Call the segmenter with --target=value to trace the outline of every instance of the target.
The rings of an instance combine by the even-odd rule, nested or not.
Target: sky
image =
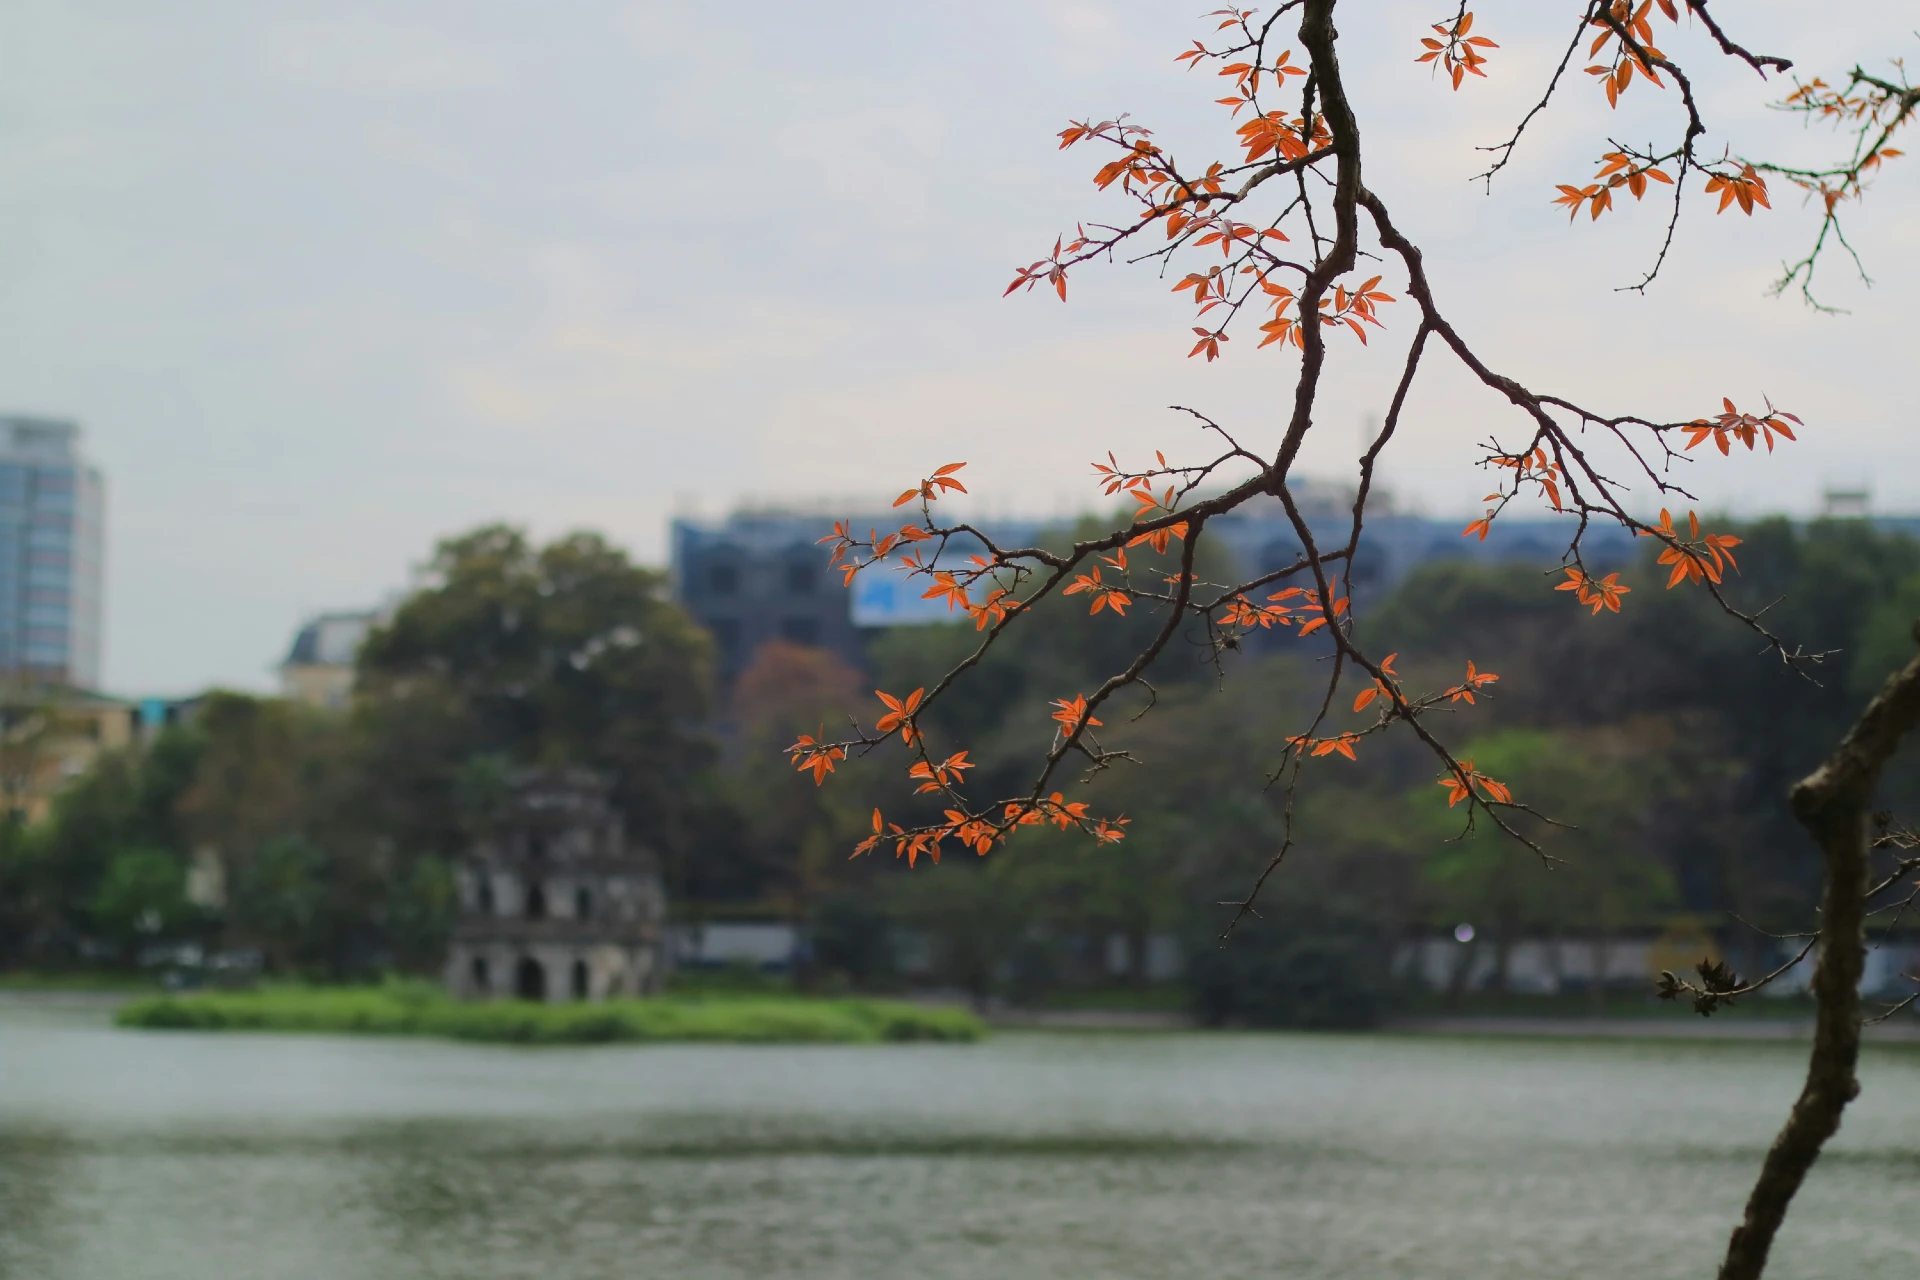
[[[1182,158],[1228,154],[1231,137],[1216,85],[1172,61],[1207,24],[1181,6],[1137,0],[979,0],[956,4],[406,0],[325,4],[11,0],[0,23],[0,410],[76,418],[108,484],[106,686],[129,695],[266,687],[303,616],[372,604],[409,583],[439,537],[498,519],[546,536],[591,527],[661,564],[674,515],[717,517],[740,503],[870,504],[946,461],[967,460],[975,513],[1060,515],[1093,505],[1092,457],[1194,456],[1204,444],[1166,405],[1202,408],[1254,444],[1278,438],[1294,358],[1241,339],[1217,365],[1188,359],[1190,312],[1146,267],[1083,267],[1064,306],[1049,296],[999,297],[1010,275],[1078,221],[1126,216],[1089,182],[1096,158],[1054,145],[1067,118],[1131,113]],[[1665,225],[1653,203],[1573,226],[1551,203],[1555,182],[1587,180],[1609,136],[1652,142],[1674,134],[1674,100],[1635,86],[1617,113],[1579,76],[1487,192],[1474,146],[1498,140],[1537,95],[1571,32],[1561,4],[1488,3],[1474,29],[1499,41],[1485,79],[1455,93],[1412,62],[1437,6],[1343,4],[1341,56],[1368,146],[1365,176],[1427,256],[1442,306],[1493,367],[1604,409],[1678,419],[1767,396],[1808,423],[1784,455],[1700,462],[1687,477],[1706,510],[1811,514],[1825,485],[1870,482],[1879,511],[1920,511],[1920,325],[1910,303],[1920,285],[1919,161],[1896,161],[1849,227],[1875,283],[1826,264],[1830,317],[1765,293],[1781,261],[1803,253],[1815,219],[1784,192],[1770,215],[1715,217],[1695,199],[1663,278],[1644,296],[1631,292]],[[1402,507],[1447,516],[1471,513],[1485,487],[1474,442],[1523,429],[1509,409],[1440,361],[1418,386],[1384,478]],[[1907,0],[1834,5],[1810,31],[1799,4],[1765,0],[1739,7],[1739,38],[1824,74],[1916,51]],[[1765,106],[1778,93],[1682,31],[1664,45],[1696,71],[1715,145],[1815,160],[1834,144]],[[1402,304],[1370,347],[1341,346],[1301,465],[1320,477],[1350,471],[1365,421],[1383,410],[1409,322]]]

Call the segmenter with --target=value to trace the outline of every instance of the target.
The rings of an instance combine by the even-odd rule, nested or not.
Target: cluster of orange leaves
[[[1095,727],[1104,725],[1101,720],[1090,716],[1086,699],[1083,695],[1077,694],[1070,700],[1060,699],[1049,704],[1054,710],[1051,718],[1063,725],[1063,732],[1070,735],[1077,732],[1083,727]]]
[[[924,688],[917,688],[902,700],[877,689],[875,693],[887,709],[875,724],[876,732],[888,737],[897,729],[901,735],[903,744],[911,746],[919,735],[914,717],[925,692]]]
[[[1323,118],[1316,115],[1311,124],[1302,116],[1290,117],[1279,111],[1271,111],[1255,117],[1239,126],[1236,132],[1246,153],[1245,160],[1250,164],[1272,153],[1286,161],[1300,160],[1331,145],[1331,134]]]
[[[1363,691],[1356,697],[1352,708],[1355,713],[1361,711],[1377,697],[1385,696],[1390,702],[1394,701],[1395,690],[1388,681],[1398,675],[1392,670],[1393,663],[1398,656],[1397,652],[1388,655],[1378,666],[1383,678],[1376,678],[1371,686]]]
[[[1461,761],[1458,771],[1440,779],[1438,784],[1449,788],[1448,804],[1450,809],[1464,800],[1471,800],[1476,786],[1487,801],[1504,804],[1512,804],[1512,796],[1509,788],[1491,777],[1477,771],[1472,760]]]
[[[1441,778],[1438,784],[1449,787],[1449,807],[1474,798],[1476,788],[1484,802],[1512,804],[1512,795],[1508,786],[1475,770],[1472,760],[1460,763],[1459,771]],[[1348,731],[1319,739],[1305,734],[1288,737],[1287,746],[1305,756],[1320,757],[1338,754],[1352,760],[1358,760],[1354,747],[1363,735]],[[1393,665],[1399,654],[1393,653],[1380,663],[1378,676],[1356,696],[1351,708],[1358,713],[1380,698],[1397,703],[1400,697]],[[1496,673],[1481,671],[1469,660],[1464,680],[1440,694],[1450,702],[1476,703],[1476,693],[1500,679]]]
[[[1758,438],[1763,438],[1769,452],[1773,451],[1776,434],[1790,441],[1796,440],[1793,430],[1786,425],[1788,421],[1801,426],[1805,425],[1796,415],[1774,410],[1769,400],[1765,415],[1741,414],[1730,399],[1723,398],[1724,412],[1712,419],[1698,419],[1686,427],[1690,437],[1686,447],[1690,450],[1710,437],[1723,455],[1730,453],[1730,441],[1738,441],[1752,451]]]
[[[1570,207],[1570,221],[1584,205],[1590,208],[1590,217],[1596,220],[1612,206],[1612,192],[1624,185],[1636,200],[1642,198],[1648,188],[1648,179],[1671,186],[1674,180],[1656,164],[1637,164],[1632,157],[1620,152],[1607,152],[1595,178],[1606,180],[1578,187],[1567,184],[1556,184],[1561,194],[1553,203]]]
[[[1730,549],[1742,543],[1739,537],[1723,534],[1709,534],[1702,538],[1700,522],[1694,512],[1688,512],[1690,540],[1680,539],[1668,510],[1663,508],[1660,514],[1660,524],[1654,528],[1636,530],[1636,536],[1659,538],[1666,544],[1658,558],[1658,564],[1673,565],[1667,584],[1668,590],[1684,581],[1721,583],[1724,567],[1738,568]]]
[[[876,530],[870,530],[868,539],[863,542],[854,537],[848,521],[843,520],[835,523],[830,534],[817,540],[821,544],[834,543],[829,567],[838,567],[843,577],[843,586],[848,585],[866,563],[883,559],[896,547],[904,543],[927,540],[931,536],[920,526],[912,524],[904,525],[895,533],[879,536]],[[870,560],[863,562],[855,555],[861,546],[869,548]]]
[[[1092,594],[1092,602],[1089,609],[1089,614],[1096,614],[1104,608],[1111,608],[1113,612],[1123,616],[1133,599],[1126,588],[1110,584],[1102,580],[1102,569],[1097,564],[1090,572],[1077,575],[1072,583],[1063,590],[1063,596],[1088,592]],[[1099,557],[1103,563],[1124,574],[1127,567],[1125,548],[1120,548],[1113,557]]]
[[[1549,458],[1544,447],[1536,447],[1531,453],[1514,456],[1500,455],[1488,460],[1493,466],[1515,471],[1512,493],[1496,492],[1483,496],[1483,502],[1498,504],[1519,491],[1520,486],[1529,482],[1535,483],[1557,512],[1564,510],[1560,487],[1563,477],[1561,466]],[[1462,532],[1462,536],[1477,536],[1482,543],[1486,540],[1498,511],[1498,506],[1490,506],[1483,517],[1470,523]]]
[[[1681,11],[1674,0],[1642,0],[1636,9],[1631,0],[1611,0],[1606,12],[1589,20],[1599,30],[1590,47],[1589,57],[1598,57],[1610,43],[1617,44],[1610,61],[1587,66],[1587,73],[1600,79],[1610,106],[1615,106],[1636,75],[1664,89],[1655,64],[1666,57],[1653,43],[1652,12],[1655,6],[1672,22],[1678,23]],[[1643,197],[1650,181],[1670,185],[1676,180],[1659,167],[1662,161],[1650,158],[1639,159],[1618,151],[1605,153],[1595,181],[1582,185],[1560,183],[1554,203],[1568,208],[1571,220],[1585,207],[1594,221],[1614,206],[1613,193],[1623,185],[1636,200]],[[1765,180],[1748,164],[1733,172],[1710,172],[1705,188],[1707,195],[1720,194],[1718,213],[1736,204],[1750,217],[1755,207],[1770,208]]]
[[[1358,760],[1353,747],[1360,739],[1361,735],[1351,732],[1343,732],[1332,737],[1317,739],[1307,735],[1293,735],[1286,740],[1289,747],[1301,753],[1317,757],[1339,754],[1350,760]]]
[[[1301,624],[1298,635],[1303,637],[1328,624],[1327,609],[1317,593],[1301,587],[1289,587],[1267,596],[1268,605],[1255,605],[1243,595],[1235,596],[1227,605],[1221,620],[1227,625],[1251,629],[1254,625],[1264,629]],[[1338,594],[1339,580],[1337,575],[1328,578],[1328,596],[1332,601],[1332,618],[1336,621],[1350,610],[1350,598]]]
[[[1850,95],[1845,91],[1836,89],[1818,77],[1799,85],[1783,102],[1782,106],[1808,111],[1834,123],[1861,122],[1896,124],[1901,117],[1897,115],[1883,121],[1882,111],[1900,111],[1901,99],[1896,95],[1884,93]],[[1821,194],[1825,211],[1830,214],[1838,202],[1851,194],[1858,194],[1863,178],[1877,169],[1886,160],[1900,157],[1905,153],[1897,148],[1878,145],[1872,147],[1853,169],[1841,176],[1837,185],[1828,177],[1793,177],[1792,181],[1804,189]]]
[[[909,771],[909,779],[921,779],[921,784],[916,789],[916,793],[939,791],[958,784],[964,771],[976,767],[966,759],[968,752],[962,749],[937,763],[924,760],[916,762]]]
[[[1796,89],[1783,101],[1785,106],[1803,108],[1836,123],[1879,118],[1881,111],[1890,105],[1890,100],[1882,96],[1865,94],[1852,96],[1827,84],[1823,79],[1816,77],[1808,82],[1796,84]],[[1904,153],[1882,149],[1880,154],[1896,157]]]
[[[1590,46],[1589,57],[1597,57],[1608,43],[1617,39],[1616,23],[1631,35],[1635,49],[1622,40],[1611,65],[1591,65],[1585,69],[1588,74],[1601,77],[1610,106],[1617,107],[1619,95],[1625,91],[1636,71],[1658,87],[1664,87],[1653,65],[1653,59],[1664,59],[1664,54],[1653,45],[1650,13],[1656,2],[1664,15],[1677,24],[1680,14],[1673,0],[1643,0],[1636,11],[1630,0],[1613,0],[1606,16],[1593,18],[1590,23],[1601,31]]]
[[[1619,583],[1619,573],[1610,573],[1602,579],[1594,579],[1578,567],[1567,567],[1564,571],[1570,580],[1556,586],[1555,591],[1577,591],[1577,602],[1591,606],[1593,614],[1597,615],[1603,608],[1616,613],[1620,612],[1620,597],[1631,592],[1631,588]]]
[[[800,735],[795,744],[787,748],[787,752],[794,760],[796,770],[803,772],[812,770],[817,786],[823,784],[826,775],[833,772],[837,762],[846,758],[846,749],[826,740],[823,727],[817,735]]]
[[[1749,163],[1737,174],[1715,173],[1709,176],[1705,189],[1707,194],[1719,193],[1720,199],[1716,212],[1723,212],[1736,201],[1745,215],[1751,216],[1756,205],[1770,209],[1765,181]]]
[[[1050,822],[1063,830],[1077,826],[1091,834],[1098,843],[1114,843],[1123,839],[1130,820],[1123,816],[1111,819],[1093,817],[1086,802],[1068,802],[1060,792],[1033,803],[1009,802],[999,824],[952,809],[942,811],[945,822],[911,830],[887,821],[879,808],[873,809],[870,834],[856,845],[851,857],[866,855],[886,840],[893,840],[895,857],[905,857],[911,869],[923,855],[938,864],[945,840],[953,839],[982,857],[997,843],[1003,841],[1012,828]]]
[[[937,570],[922,563],[917,550],[904,555],[901,563],[911,572],[927,574],[933,582],[922,595],[922,599],[946,599],[950,610],[961,607],[975,620],[976,630],[998,623],[1023,606],[1008,587],[993,584],[979,603],[972,600],[969,586],[961,581],[962,574],[973,580],[992,571],[993,563],[978,555],[970,557],[971,568],[965,571]],[[836,521],[831,533],[817,541],[833,544],[829,565],[840,569],[845,586],[866,567],[883,560],[901,545],[931,540],[935,535],[924,525],[908,524],[885,536],[872,529],[864,542],[853,534],[848,521]],[[968,492],[956,475],[967,463],[948,463],[894,501],[895,508],[918,498],[930,503],[948,492]]]
[[[968,464],[963,462],[944,464],[919,485],[902,493],[892,504],[897,508],[917,498],[930,501],[948,491],[967,493],[964,485],[954,475]]]
[[[1380,665],[1381,678],[1375,678],[1371,686],[1363,690],[1356,696],[1352,709],[1356,712],[1363,710],[1377,698],[1384,697],[1391,702],[1396,700],[1397,688],[1391,683],[1399,675],[1391,668],[1398,654],[1393,652]],[[1446,690],[1441,694],[1449,703],[1463,701],[1471,705],[1476,704],[1476,693],[1500,678],[1496,673],[1479,671],[1470,659],[1467,664],[1466,675],[1461,683]]]
[[[1273,152],[1286,161],[1297,160],[1330,143],[1331,137],[1323,119],[1317,116],[1311,123],[1301,116],[1289,117],[1282,112],[1272,111],[1254,116],[1236,130],[1249,164]],[[1242,108],[1254,105],[1262,75],[1270,75],[1278,86],[1289,76],[1306,76],[1306,69],[1291,63],[1291,50],[1283,50],[1268,68],[1249,62],[1228,63],[1216,73],[1235,80],[1235,95],[1217,100],[1218,104],[1228,106],[1236,118]],[[1212,55],[1199,41],[1193,48],[1177,55],[1175,61],[1187,63],[1190,70]],[[1241,16],[1237,11],[1221,11],[1235,14],[1218,29],[1225,29],[1237,24]]]
[[[1173,487],[1169,486],[1163,495],[1156,497],[1146,477],[1131,477],[1123,480],[1123,487],[1139,505],[1132,520],[1136,524],[1154,517],[1154,512],[1163,510],[1170,515],[1174,513],[1177,501]],[[1185,540],[1188,530],[1186,522],[1182,521],[1143,532],[1131,539],[1126,545],[1131,547],[1148,544],[1156,554],[1164,555],[1173,539]]]
[[[1467,664],[1466,675],[1462,683],[1446,691],[1445,695],[1449,702],[1465,701],[1471,705],[1475,703],[1475,693],[1485,685],[1498,681],[1499,676],[1493,673],[1477,671],[1474,663],[1470,659]]]
[[[1435,62],[1450,75],[1454,91],[1459,90],[1466,74],[1484,77],[1486,73],[1480,69],[1487,59],[1478,49],[1499,47],[1494,41],[1482,36],[1468,36],[1474,17],[1473,12],[1463,12],[1458,21],[1449,26],[1445,24],[1434,24],[1432,29],[1439,38],[1423,37],[1420,43],[1428,50],[1416,59],[1417,64]]]
[[[944,840],[954,838],[983,857],[996,841],[1004,838],[1004,831],[981,819],[973,818],[957,810],[945,810],[946,825],[909,831],[898,824],[886,822],[880,809],[875,808],[872,815],[872,833],[856,845],[852,857],[859,857],[869,852],[887,838],[895,840],[895,857],[905,856],[911,869],[924,854],[935,864],[939,862]]]

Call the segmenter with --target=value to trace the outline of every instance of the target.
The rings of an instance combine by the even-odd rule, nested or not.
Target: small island
[[[984,1037],[984,1024],[965,1009],[875,999],[810,997],[784,994],[663,996],[558,1004],[516,1000],[481,1002],[454,1000],[428,983],[394,982],[366,987],[264,987],[254,991],[192,993],[141,998],[122,1006],[115,1017],[120,1026],[164,1030],[298,1032],[434,1037],[515,1044],[573,1044],[661,1042],[806,1043],[971,1042]]]

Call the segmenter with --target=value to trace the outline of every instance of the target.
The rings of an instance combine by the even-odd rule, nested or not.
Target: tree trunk
[[[1919,656],[1888,680],[1833,754],[1814,773],[1792,788],[1793,811],[1820,847],[1825,861],[1819,952],[1811,989],[1817,1004],[1815,1036],[1804,1087],[1767,1156],[1749,1198],[1742,1223],[1733,1231],[1719,1280],[1757,1280],[1765,1268],[1769,1250],[1790,1203],[1827,1140],[1837,1131],[1845,1107],[1858,1093],[1856,1066],[1861,1032],[1859,988],[1865,960],[1864,925],[1869,860],[1868,809],[1882,768],[1920,716],[1920,660]]]

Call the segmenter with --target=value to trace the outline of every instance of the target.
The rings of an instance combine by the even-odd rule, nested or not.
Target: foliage
[[[128,955],[140,944],[161,941],[193,930],[198,914],[185,896],[186,869],[178,856],[166,850],[136,847],[119,851],[108,865],[93,899],[91,912],[96,930]]]
[[[160,1030],[261,1031],[430,1036],[479,1041],[537,1044],[690,1041],[758,1043],[857,1043],[978,1040],[985,1032],[980,1023],[963,1010],[870,1000],[820,1000],[797,997],[659,998],[559,1005],[518,1002],[473,1003],[453,1001],[430,985],[405,983],[361,988],[275,987],[255,992],[153,997],[129,1002],[115,1018],[121,1026]]]
[[[1291,895],[1263,910],[1263,918],[1238,932],[1227,946],[1215,938],[1196,939],[1189,978],[1195,1010],[1209,1025],[1275,1026],[1320,1029],[1347,1029],[1371,1026],[1392,1006],[1398,988],[1390,973],[1391,940],[1378,918],[1337,900],[1302,901]]]
[[[684,852],[685,793],[711,756],[696,724],[707,713],[711,643],[666,596],[664,574],[637,566],[598,535],[579,532],[537,549],[520,530],[494,524],[442,542],[429,566],[430,581],[367,638],[357,659],[357,742],[376,785],[368,793],[375,827],[406,847],[449,855],[462,847],[469,824],[486,816],[471,809],[473,769],[492,760],[544,766],[571,764],[597,769],[616,780],[616,796],[634,837],[670,855]]]

